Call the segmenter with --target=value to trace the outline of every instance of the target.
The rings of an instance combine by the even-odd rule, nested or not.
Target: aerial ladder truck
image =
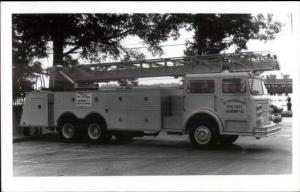
[[[220,143],[232,143],[237,140],[239,136],[252,136],[257,139],[278,133],[281,129],[280,123],[274,123],[272,119],[270,103],[263,80],[257,75],[265,71],[278,70],[279,66],[276,55],[265,53],[244,52],[236,54],[219,54],[155,59],[79,65],[70,67],[54,67],[50,75],[49,89],[28,93],[25,100],[20,125],[25,135],[30,134],[32,129],[37,130],[46,129],[50,131],[57,131],[64,142],[70,142],[77,138],[85,138],[88,142],[99,143],[107,142],[113,137],[121,141],[131,141],[134,137],[155,136],[162,132],[177,135],[189,135],[190,141],[197,147]],[[130,85],[110,87],[104,86],[99,86],[99,83],[114,81],[123,81],[142,78],[163,76],[176,77],[182,77],[182,83],[177,86],[134,86]]]

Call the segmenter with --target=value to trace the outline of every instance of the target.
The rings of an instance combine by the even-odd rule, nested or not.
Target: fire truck
[[[270,103],[264,83],[258,74],[266,71],[279,69],[279,64],[276,55],[269,53],[244,52],[236,54],[218,54],[145,60],[79,65],[71,67],[54,66],[50,76],[49,88],[26,94],[20,125],[25,135],[29,135],[34,130],[46,129],[50,131],[57,131],[64,142],[70,142],[77,138],[85,138],[88,142],[99,143],[107,142],[113,137],[121,141],[131,141],[134,137],[155,136],[162,132],[177,135],[188,135],[191,143],[198,147],[221,143],[233,143],[241,136],[251,136],[258,139],[278,133],[281,129],[281,125],[272,121]],[[163,77],[161,76],[182,77],[182,83],[177,86],[167,86],[155,85],[151,86],[127,85],[111,87],[99,86],[100,82],[121,81],[150,77]]]

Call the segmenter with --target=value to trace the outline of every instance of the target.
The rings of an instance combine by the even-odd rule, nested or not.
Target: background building
[[[275,76],[277,75],[268,75],[265,79],[265,84],[269,94],[273,95],[277,94],[281,95],[283,94],[287,95],[292,93],[293,91],[292,84],[293,82],[289,75],[283,75],[282,78],[279,79]]]

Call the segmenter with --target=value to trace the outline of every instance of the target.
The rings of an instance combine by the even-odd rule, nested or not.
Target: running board
[[[185,135],[181,132],[167,132],[168,135]]]

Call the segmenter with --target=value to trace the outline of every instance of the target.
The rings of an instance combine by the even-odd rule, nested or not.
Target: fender
[[[97,115],[103,118],[103,119],[107,126],[107,120],[104,115],[101,114],[101,113],[94,111],[89,112],[86,116],[85,114],[85,117],[82,119],[85,119],[90,115],[96,114]]]
[[[183,126],[184,124],[184,130],[186,130],[186,127],[187,123],[190,119],[191,118],[195,115],[200,114],[206,114],[212,116],[216,121],[219,127],[220,134],[221,132],[222,134],[223,130],[224,127],[222,122],[218,115],[214,112],[209,110],[203,109],[205,110],[195,111],[193,112],[186,117],[188,118],[185,118],[184,122]]]
[[[54,126],[57,126],[59,119],[64,115],[68,114],[72,115],[78,119],[78,120],[83,119],[84,119],[90,115],[92,114],[96,114],[100,116],[104,119],[105,123],[107,123],[107,118],[106,120],[105,116],[98,112],[94,111],[92,111],[85,115],[84,118],[78,118],[78,117],[74,112],[70,111],[64,111],[63,113],[59,115],[60,116],[56,119],[55,123],[57,124]]]
[[[56,123],[55,126],[59,125],[58,124],[58,120],[59,121],[61,117],[67,114],[68,114],[72,115],[78,119],[78,118],[73,112],[69,111],[66,111],[61,114],[59,116],[56,120],[55,123]]]

